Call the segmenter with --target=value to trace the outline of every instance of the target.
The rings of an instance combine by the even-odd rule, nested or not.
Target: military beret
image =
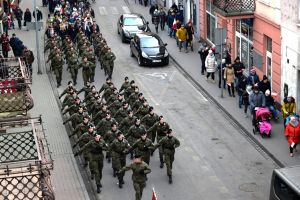
[[[139,97],[143,96],[143,93],[139,93],[138,96]]]
[[[125,79],[126,80],[130,79],[126,76]]]
[[[143,156],[139,153],[136,153],[134,156],[134,158],[141,158]]]
[[[134,84],[135,82],[133,79],[130,83],[130,84]]]
[[[172,133],[172,129],[168,129],[167,131],[167,135],[168,134]]]
[[[117,134],[117,138],[118,137],[123,134],[122,132],[118,132]]]
[[[154,109],[151,105],[151,107],[149,107],[149,112],[150,112]]]
[[[88,128],[95,128],[94,124],[90,123],[88,126]]]

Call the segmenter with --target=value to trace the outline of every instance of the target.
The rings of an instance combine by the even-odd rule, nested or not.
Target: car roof
[[[149,36],[153,37],[160,38],[158,35],[152,32],[143,32],[145,31],[136,33],[137,36],[141,38],[144,37],[149,37]]]
[[[298,193],[300,189],[300,165],[296,166],[293,166],[277,169],[274,170],[275,173],[285,180],[285,181],[289,186],[295,188],[296,186]]]
[[[137,13],[127,13],[123,14],[123,17],[143,17],[141,14]]]

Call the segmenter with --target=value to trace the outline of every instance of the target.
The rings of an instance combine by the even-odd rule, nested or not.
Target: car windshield
[[[140,26],[144,25],[143,20],[141,18],[137,17],[128,17],[124,19],[124,26]]]
[[[161,46],[160,43],[160,42],[157,38],[153,37],[144,37],[140,39],[141,43],[141,47],[144,48],[153,48],[157,47],[157,48]]]

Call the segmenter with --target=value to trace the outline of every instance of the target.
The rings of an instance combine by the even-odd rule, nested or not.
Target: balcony
[[[255,10],[255,0],[213,0],[213,5],[215,6],[215,10],[219,13],[224,16],[232,16],[249,15],[253,14]]]

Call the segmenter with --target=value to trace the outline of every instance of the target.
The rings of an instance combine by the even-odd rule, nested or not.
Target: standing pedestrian
[[[104,57],[104,61],[103,62],[106,67],[106,69],[108,77],[109,78],[111,79],[112,77],[114,66],[114,62],[116,58],[115,54],[111,51],[111,48],[108,48],[108,50]]]
[[[173,28],[173,26],[175,18],[175,12],[170,12],[172,13],[168,15],[167,18],[168,34],[171,38],[174,37],[175,39],[175,32]]]
[[[198,51],[199,55],[200,53],[201,65],[201,74],[204,75],[204,73],[206,70],[205,61],[208,54],[209,49],[206,44],[207,43],[203,43],[201,44],[200,45]]]
[[[294,116],[291,116],[289,121],[285,129],[285,135],[288,142],[290,146],[289,148],[290,150],[290,156],[293,157],[293,153],[294,151],[297,152],[296,146],[300,141],[300,125],[298,117]]]
[[[242,76],[245,69],[245,68],[244,64],[240,61],[240,59],[238,55],[234,61],[233,66],[235,73],[235,84],[236,88],[238,86],[238,82],[241,76]]]
[[[19,29],[21,30],[22,26],[22,22],[23,12],[20,8],[21,7],[17,6],[14,12],[15,16],[15,17],[17,20]]]
[[[0,40],[0,41],[2,45],[2,53],[4,58],[8,58],[8,53],[11,49],[10,45],[10,41],[8,36],[5,32],[3,33],[2,34]]]
[[[234,85],[234,81],[235,77],[234,73],[234,69],[231,64],[226,64],[226,67],[224,73],[224,78],[226,81],[228,92],[230,97],[235,97],[234,90],[235,90]]]
[[[252,125],[255,126],[257,121],[256,118],[256,110],[261,107],[264,107],[265,105],[265,98],[264,94],[260,91],[257,85],[254,85],[252,88],[253,91],[249,96],[250,109],[252,113],[253,118],[252,119]]]
[[[161,31],[165,30],[165,26],[167,19],[166,13],[165,12],[162,7],[161,7],[159,11],[160,25]]]
[[[190,45],[191,51],[194,51],[193,46],[194,30],[194,28],[192,23],[190,20],[186,26],[186,28],[188,36],[186,44],[186,48],[187,50]]]
[[[161,146],[163,150],[164,160],[167,170],[167,175],[169,178],[169,182],[170,184],[173,182],[172,177],[172,173],[173,163],[175,159],[174,157],[175,153],[175,149],[179,147],[180,145],[180,141],[174,136],[173,135],[172,129],[170,129],[167,131],[167,135],[160,140],[155,146],[155,148]]]
[[[43,15],[39,8],[37,7],[36,6],[37,16],[37,21],[39,21],[43,19]],[[32,14],[35,19],[35,11],[33,11],[33,14]]]
[[[159,12],[156,8],[155,11],[153,13],[152,17],[154,26],[155,26],[156,33],[158,33],[158,29],[160,21]]]
[[[120,173],[124,173],[125,171],[132,170],[133,174],[132,175],[132,179],[135,192],[135,200],[140,200],[142,199],[143,189],[145,188],[146,184],[146,175],[150,173],[151,171],[150,167],[143,161],[142,160],[141,155],[137,154],[136,154],[134,158],[134,162],[129,165],[122,168],[119,172]]]
[[[26,26],[27,26],[27,22],[31,22],[32,20],[32,15],[29,9],[28,7],[24,13],[24,21],[23,25]]]
[[[182,26],[181,24],[181,28],[176,31],[176,36],[179,42],[179,50],[181,53],[181,48],[184,46],[186,54],[188,52],[186,43],[188,39],[188,34],[186,29],[183,24]]]
[[[255,86],[253,85],[258,85],[259,81],[260,81],[258,75],[257,76],[256,71],[255,69],[251,69],[250,75],[249,75],[247,79],[248,85]]]
[[[272,98],[270,90],[266,90],[265,93],[265,98],[266,106],[272,114],[272,116],[273,116],[275,120],[278,120],[279,119],[277,110],[275,106],[275,101],[273,97]]]
[[[267,90],[272,91],[271,88],[271,84],[266,75],[264,75],[263,78],[263,80],[258,83],[259,88],[260,92],[261,90],[264,94]]]
[[[296,105],[295,100],[292,96],[292,95],[287,96],[289,97],[284,98],[282,106],[282,111],[284,122],[284,128],[286,125],[286,121],[287,117],[290,117],[288,116],[296,114]]]
[[[214,82],[215,84],[215,82],[214,78],[215,80],[214,74],[216,70],[217,64],[216,59],[212,50],[210,50],[209,49],[208,54],[205,61],[205,66],[207,73],[206,77],[206,81],[208,81],[208,78],[211,76],[213,84]]]
[[[26,47],[24,47],[24,54],[25,62],[27,69],[30,73],[31,78],[32,76],[32,71],[33,73],[32,65],[34,61],[35,57],[34,59],[34,55],[33,52]]]

